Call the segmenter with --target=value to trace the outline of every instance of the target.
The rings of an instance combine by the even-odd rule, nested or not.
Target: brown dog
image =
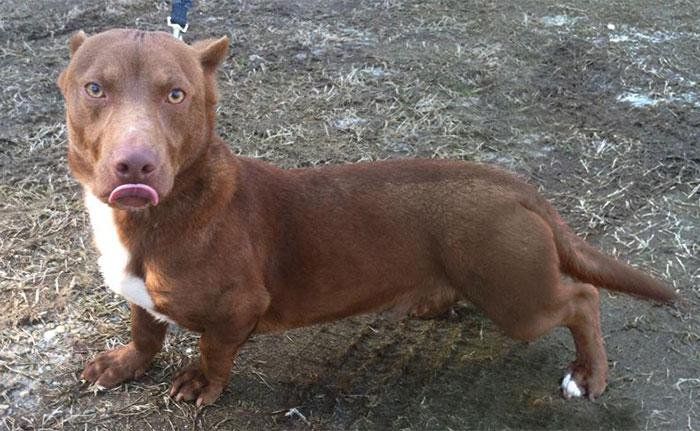
[[[578,353],[561,385],[564,396],[598,397],[606,387],[607,362],[601,335],[597,286],[669,303],[675,296],[662,283],[595,250],[573,234],[552,207],[532,187],[499,168],[453,161],[409,160],[337,166],[314,169],[282,170],[263,162],[235,156],[215,134],[216,69],[227,54],[228,38],[187,45],[166,34],[114,29],[88,38],[82,31],[69,41],[73,59],[58,81],[66,101],[70,168],[83,187],[106,284],[131,302],[133,341],[124,347],[102,353],[88,363],[82,376],[89,381],[108,388],[141,375],[162,345],[168,321],[201,333],[199,364],[176,375],[170,395],[202,404],[212,403],[226,386],[237,351],[251,334],[325,322],[360,313],[387,310],[421,316],[438,315],[460,299],[475,304],[512,338],[529,341],[560,325],[570,328]]]

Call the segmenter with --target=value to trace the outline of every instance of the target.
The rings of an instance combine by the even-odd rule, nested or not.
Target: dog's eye
[[[184,91],[178,88],[175,88],[170,91],[168,95],[168,102],[173,104],[177,104],[181,103],[184,99],[185,95]]]
[[[104,97],[104,93],[101,86],[97,83],[93,82],[91,82],[85,85],[85,87],[86,93],[91,97],[95,98],[99,98]]]

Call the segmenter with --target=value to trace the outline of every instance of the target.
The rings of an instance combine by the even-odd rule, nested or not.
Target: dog
[[[201,333],[199,362],[175,374],[170,395],[177,400],[195,400],[198,406],[214,403],[226,386],[237,351],[252,334],[278,331],[336,320],[361,313],[385,311],[425,318],[441,314],[458,301],[468,301],[484,312],[507,335],[518,340],[534,340],[558,326],[568,327],[575,341],[576,355],[559,386],[564,397],[600,397],[606,386],[608,366],[600,326],[598,287],[671,304],[677,296],[659,280],[605,255],[576,236],[553,208],[532,186],[500,168],[467,162],[438,160],[402,160],[285,170],[258,160],[235,156],[215,132],[216,72],[228,52],[228,38],[205,40],[189,45],[165,33],[118,29],[89,36],[81,31],[70,38],[71,60],[57,81],[66,102],[69,169],[83,188],[105,284],[131,303],[131,343],[102,353],[87,363],[82,375],[86,381],[107,388],[141,376],[163,344],[168,322]]]

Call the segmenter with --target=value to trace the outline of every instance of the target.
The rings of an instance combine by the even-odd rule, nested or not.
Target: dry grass
[[[196,352],[196,336],[176,330],[146,377],[100,395],[77,381],[82,362],[99,351],[128,341],[128,307],[101,285],[79,189],[67,173],[61,101],[53,83],[67,56],[66,35],[79,27],[91,31],[117,26],[163,29],[165,3],[119,1],[106,8],[80,1],[50,11],[34,2],[5,2],[0,8],[0,121],[0,294],[0,429],[111,429],[408,428],[519,427],[536,428],[697,428],[700,285],[700,152],[697,147],[699,71],[697,5],[686,1],[660,7],[649,1],[604,5],[581,1],[574,7],[554,2],[486,2],[434,1],[335,2],[209,1],[198,4],[192,31],[197,36],[231,34],[234,50],[221,73],[220,132],[236,152],[291,167],[403,157],[435,157],[486,161],[506,166],[537,182],[580,235],[668,280],[686,300],[685,309],[662,309],[611,296],[603,302],[604,326],[613,369],[607,397],[601,404],[562,403],[553,391],[558,370],[569,360],[572,345],[561,333],[525,349],[501,337],[495,328],[470,309],[458,309],[456,320],[396,323],[370,316],[281,335],[256,337],[241,353],[230,389],[216,406],[200,411],[166,397],[171,374]]]

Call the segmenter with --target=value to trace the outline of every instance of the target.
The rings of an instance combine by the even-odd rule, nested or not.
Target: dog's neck
[[[114,209],[114,216],[117,227],[123,232],[122,236],[139,243],[147,243],[156,239],[163,230],[184,232],[190,229],[204,229],[207,225],[206,221],[225,208],[236,189],[237,164],[229,162],[234,156],[221,140],[215,138],[204,153],[185,169],[176,176],[172,191],[156,206],[134,211]]]

